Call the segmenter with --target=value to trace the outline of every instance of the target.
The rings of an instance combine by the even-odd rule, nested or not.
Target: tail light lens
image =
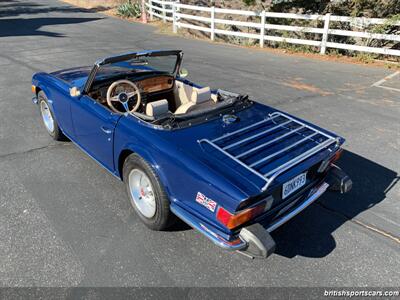
[[[264,201],[263,203],[254,207],[245,210],[236,214],[233,214],[228,211],[222,207],[219,207],[218,211],[217,212],[217,220],[226,226],[227,228],[232,229],[237,227],[249,221],[255,217],[263,213],[265,209],[266,204]]]
[[[330,162],[333,163],[339,160],[343,152],[343,150],[341,147],[334,155],[331,159]]]
[[[326,171],[329,166],[337,161],[338,161],[342,154],[343,150],[341,147],[340,149],[336,151],[336,152],[333,156],[328,159],[324,160],[320,165],[317,172],[320,173],[322,173]]]

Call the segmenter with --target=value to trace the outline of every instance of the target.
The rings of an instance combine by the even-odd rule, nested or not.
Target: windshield
[[[90,89],[94,81],[106,79],[114,77],[118,75],[123,75],[131,73],[161,73],[175,75],[179,68],[180,63],[182,59],[182,51],[178,50],[163,50],[159,51],[147,51],[127,53],[105,58],[97,62],[96,63],[89,75],[85,85],[84,90],[87,93]]]
[[[168,56],[140,57],[134,58],[128,60],[112,63],[106,65],[102,65],[97,72],[95,79],[96,81],[112,77],[119,74],[134,73],[145,73],[152,72],[173,74],[175,70],[177,62],[177,55],[170,55]]]
[[[176,65],[177,61],[177,55],[170,55],[168,56],[141,57],[140,57],[124,61],[111,64],[109,66],[116,67],[130,71],[140,72],[145,71],[157,71],[164,72],[172,74],[175,70]]]

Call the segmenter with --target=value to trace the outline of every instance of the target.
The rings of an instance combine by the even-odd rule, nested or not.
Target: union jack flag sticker
[[[216,202],[211,199],[207,197],[203,194],[199,192],[198,192],[196,196],[196,202],[197,202],[204,206],[211,211],[214,212],[216,208],[217,204]]]

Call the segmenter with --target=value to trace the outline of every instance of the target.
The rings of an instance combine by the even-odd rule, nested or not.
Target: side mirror
[[[81,94],[80,90],[76,87],[71,87],[69,91],[70,91],[70,96],[73,97],[79,97]]]
[[[186,78],[189,74],[188,70],[184,68],[181,68],[179,72],[179,77],[184,78]]]

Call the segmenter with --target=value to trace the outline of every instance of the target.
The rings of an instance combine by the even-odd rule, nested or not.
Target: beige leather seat
[[[197,105],[210,101],[212,101],[211,96],[211,91],[210,87],[205,87],[200,89],[196,88],[192,88],[191,93],[190,99],[184,99],[190,101],[181,101],[184,103],[179,106],[175,112],[175,114],[184,114],[189,112],[193,110]],[[186,90],[185,93],[186,95]]]
[[[166,99],[162,99],[164,100],[161,100],[149,103],[146,106],[146,115],[152,117],[156,118],[155,119],[168,113],[169,111],[168,102]]]

